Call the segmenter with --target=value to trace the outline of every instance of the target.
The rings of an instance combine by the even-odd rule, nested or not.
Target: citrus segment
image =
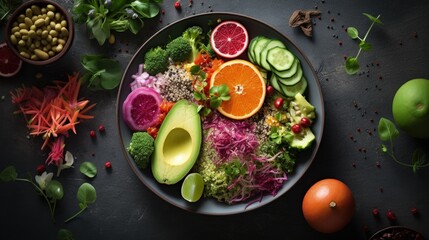
[[[194,202],[198,201],[201,197],[203,193],[204,187],[204,182],[201,174],[197,173],[190,173],[185,179],[182,184],[181,191],[182,197],[186,200],[190,202]]]
[[[237,22],[233,21],[225,21],[218,25],[213,31],[211,35],[210,42],[211,45],[216,54],[222,57],[227,58],[234,58],[240,55],[244,52],[248,45],[248,34],[246,28],[241,24]]]
[[[1,43],[0,46],[0,76],[5,77],[10,77],[16,75],[19,71],[21,67],[22,64],[22,60],[17,56],[11,50],[6,43]]]
[[[230,96],[231,97],[229,101],[224,101],[218,109],[219,112],[225,116],[230,118],[239,120],[248,118],[255,114],[262,106],[264,102],[266,91],[266,85],[262,75],[257,68],[251,63],[244,60],[236,59],[223,63],[213,74],[211,79],[210,86],[219,86],[223,84],[228,85]]]

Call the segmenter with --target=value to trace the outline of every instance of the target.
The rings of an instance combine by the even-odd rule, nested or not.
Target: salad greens
[[[122,70],[119,62],[109,58],[99,55],[83,55],[81,59],[81,65],[88,71],[83,75],[82,80],[83,82],[88,84],[88,88],[97,89],[103,89],[110,90],[115,88],[119,85],[122,75]]]
[[[128,30],[136,35],[144,25],[144,19],[152,18],[159,14],[160,9],[159,5],[163,0],[75,0],[71,11],[75,22],[81,24],[85,24],[89,32],[89,36],[92,40],[94,38],[98,41],[99,45],[103,45],[110,36],[112,31],[123,32]]]
[[[425,152],[419,148],[415,149],[412,154],[411,163],[406,163],[399,160],[396,155],[394,151],[394,140],[399,136],[399,132],[394,123],[388,119],[382,117],[379,121],[378,128],[378,135],[380,140],[389,142],[391,147],[388,147],[383,143],[380,148],[382,152],[388,155],[397,163],[403,166],[412,168],[414,172],[424,167],[429,166],[429,163],[425,162],[427,161]]]
[[[65,222],[69,222],[80,214],[86,209],[88,208],[88,206],[96,201],[96,191],[94,187],[91,184],[87,183],[83,183],[79,188],[77,193],[77,197],[79,204],[80,211],[79,211],[75,214],[67,219]]]
[[[350,75],[356,74],[359,70],[360,68],[358,60],[358,58],[362,50],[366,51],[370,51],[372,49],[372,45],[366,41],[367,38],[372,28],[375,24],[383,24],[380,19],[380,14],[376,17],[366,13],[363,13],[364,16],[368,17],[371,22],[372,22],[364,37],[362,39],[359,35],[359,34],[358,30],[354,27],[349,27],[347,28],[347,32],[350,38],[359,40],[359,49],[357,55],[354,57],[347,57],[345,64],[345,68],[346,72]]]

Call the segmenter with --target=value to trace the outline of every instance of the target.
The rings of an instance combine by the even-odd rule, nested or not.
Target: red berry
[[[106,161],[108,162],[105,162],[105,168],[110,169],[112,166],[110,161]]]
[[[396,215],[392,212],[394,211],[388,210],[387,214],[387,218],[391,221],[393,222],[397,220]]]
[[[375,207],[372,211],[373,215],[375,216],[379,216],[379,210],[376,208]]]
[[[95,138],[96,136],[96,135],[95,131],[91,130],[90,132],[90,136],[91,138]]]
[[[98,130],[100,132],[105,132],[105,128],[104,125],[99,125]]]
[[[181,4],[180,1],[176,1],[174,4],[174,6],[176,9],[180,9],[181,8]]]
[[[302,129],[301,125],[297,124],[294,124],[291,128],[292,132],[296,134],[300,133],[302,130]]]
[[[37,171],[38,175],[40,175],[46,170],[45,165],[41,164],[37,166]]]
[[[301,117],[300,124],[301,126],[305,128],[309,127],[311,124],[311,120],[305,117],[303,117],[302,119]]]
[[[266,92],[269,96],[272,96],[274,93],[274,89],[270,84],[268,87],[267,85]]]
[[[274,107],[278,109],[281,109],[282,108],[284,103],[284,99],[280,97],[278,97],[274,102]]]

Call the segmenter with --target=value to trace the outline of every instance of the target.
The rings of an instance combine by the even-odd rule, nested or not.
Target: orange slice
[[[236,59],[223,63],[213,74],[210,83],[210,87],[225,84],[228,86],[230,95],[231,97],[229,101],[224,101],[217,110],[223,115],[232,119],[240,120],[248,118],[257,113],[262,106],[263,105],[266,93],[266,85],[263,77],[255,65],[245,60]]]

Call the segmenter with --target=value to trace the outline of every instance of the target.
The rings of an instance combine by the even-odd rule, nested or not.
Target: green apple
[[[399,88],[395,94],[392,105],[392,113],[397,126],[408,134],[413,137],[420,138],[429,138],[429,80],[421,78],[417,78],[408,81]]]

